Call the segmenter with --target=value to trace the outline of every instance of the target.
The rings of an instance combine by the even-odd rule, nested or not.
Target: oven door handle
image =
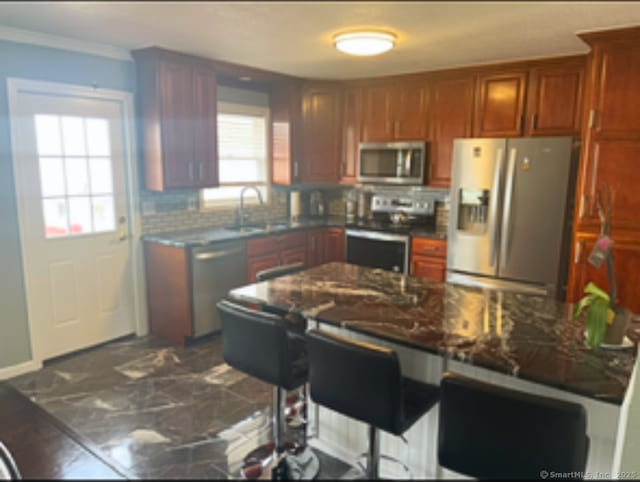
[[[406,243],[409,239],[409,235],[393,234],[384,233],[372,231],[366,231],[346,229],[346,237],[362,238],[385,241],[394,241]]]

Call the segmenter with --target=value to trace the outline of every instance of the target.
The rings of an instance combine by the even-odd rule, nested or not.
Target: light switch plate
[[[195,211],[197,208],[197,201],[195,198],[191,197],[188,199],[187,206],[188,211]]]

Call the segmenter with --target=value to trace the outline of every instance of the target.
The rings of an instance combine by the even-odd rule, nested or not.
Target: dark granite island
[[[579,402],[587,409],[589,434],[591,441],[588,471],[613,474],[619,465],[628,405],[632,390],[627,390],[631,383],[636,361],[636,348],[621,350],[588,350],[584,344],[583,326],[570,321],[571,306],[536,296],[466,287],[443,283],[340,263],[332,263],[270,281],[239,288],[230,293],[230,298],[282,310],[299,312],[316,321],[325,329],[394,348],[398,352],[404,374],[437,384],[444,371],[449,370],[486,381],[537,394]],[[417,478],[456,475],[439,470],[436,461],[437,408],[422,419],[407,435],[409,446],[387,434],[382,438],[382,451],[408,462]],[[318,446],[347,460],[366,449],[365,425],[320,408]],[[403,475],[390,471],[385,472],[390,476]]]

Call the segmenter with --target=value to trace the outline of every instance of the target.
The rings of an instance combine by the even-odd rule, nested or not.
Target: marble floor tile
[[[139,478],[238,478],[242,458],[255,447],[272,439],[272,417],[273,387],[233,369],[224,363],[220,336],[210,336],[190,343],[184,347],[175,347],[152,336],[118,340],[95,348],[47,362],[42,370],[11,379],[10,383],[47,411],[96,444],[106,456],[114,460]],[[321,478],[336,478],[347,472],[349,467],[336,459],[316,451],[321,461]],[[290,439],[300,440],[301,432],[291,429],[286,436]]]

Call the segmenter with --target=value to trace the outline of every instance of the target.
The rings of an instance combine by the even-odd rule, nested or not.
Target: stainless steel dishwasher
[[[246,247],[246,241],[234,241],[232,242],[216,243],[211,246],[191,249],[192,275],[193,336],[197,337],[220,330],[221,326],[216,304],[221,299],[232,289],[247,284]]]

